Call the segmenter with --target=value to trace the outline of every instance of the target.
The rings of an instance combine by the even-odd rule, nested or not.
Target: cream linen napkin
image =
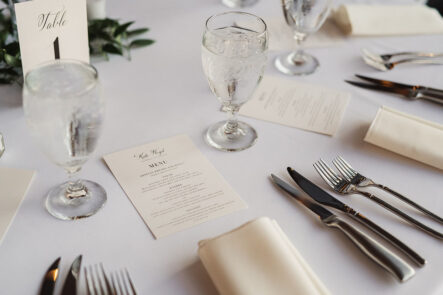
[[[407,157],[422,162],[443,170],[443,125],[429,121],[383,106],[378,111],[364,139],[365,141]]]
[[[212,239],[204,240],[199,242],[199,255],[205,267],[218,290],[221,295],[292,295],[296,294],[311,295],[330,294],[313,272],[276,222],[266,217],[262,217],[247,223],[232,231]]]
[[[443,33],[443,19],[435,9],[422,5],[374,5],[352,4],[342,5],[334,12],[332,17],[339,27],[347,34],[359,36],[406,35],[429,34],[436,34]]]

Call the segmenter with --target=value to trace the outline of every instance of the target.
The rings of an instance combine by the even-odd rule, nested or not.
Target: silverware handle
[[[412,277],[415,273],[414,269],[404,261],[382,245],[356,228],[335,216],[326,222],[327,226],[338,228],[364,253],[375,262],[392,274],[399,280],[403,282]]]
[[[436,103],[443,104],[443,95],[440,93],[435,92],[437,91],[424,90],[420,90],[418,93],[417,98],[424,99],[431,101]]]
[[[388,203],[369,193],[364,191],[356,190],[355,192],[360,194],[374,201],[383,207],[389,210],[398,216],[409,222],[419,228],[431,235],[439,239],[443,239],[443,234],[427,226],[415,219],[398,209],[394,207]]]
[[[429,216],[437,221],[442,224],[443,224],[443,218],[442,218],[435,214],[418,204],[408,198],[384,185],[379,184],[375,184],[378,188],[382,189],[398,198],[399,199],[415,208]],[[443,104],[443,99],[442,102]]]
[[[396,65],[406,63],[426,64],[443,64],[443,59],[441,58],[432,59],[421,57],[418,57],[414,58],[408,58],[392,62],[393,65]]]
[[[412,249],[387,231],[361,214],[357,212],[354,214],[349,214],[355,219],[375,232],[400,250],[413,260],[417,264],[420,266],[424,266],[426,264],[426,260],[417,253]]]

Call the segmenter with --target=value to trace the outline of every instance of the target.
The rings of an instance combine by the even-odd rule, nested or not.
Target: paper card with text
[[[89,63],[88,31],[86,9],[86,0],[47,0],[43,1],[28,1],[15,4],[15,8],[19,41],[24,75],[32,68],[42,63],[57,59],[72,59]]]
[[[34,171],[25,170],[12,168],[0,167],[0,242],[1,242],[17,212],[20,205],[30,186],[34,175]]]
[[[250,117],[255,118],[328,135],[334,135],[337,131],[349,101],[350,93],[317,85],[307,84],[284,78],[278,78],[269,76],[265,76],[251,98],[240,110],[239,114]]]
[[[230,186],[212,165],[195,146],[189,137],[185,135],[177,136],[106,155],[104,159],[119,183],[155,237],[159,238],[247,207],[245,203]]]

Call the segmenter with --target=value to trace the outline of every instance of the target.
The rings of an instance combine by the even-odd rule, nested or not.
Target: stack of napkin
[[[199,255],[204,265],[220,294],[225,295],[291,295],[297,294],[310,295],[321,295],[330,294],[313,272],[276,222],[266,217],[262,217],[247,223],[232,231],[212,239],[204,240],[199,242]]]
[[[443,170],[443,125],[442,125],[383,106],[378,110],[377,114],[370,127],[364,139],[365,141],[410,158]]]
[[[338,26],[347,34],[359,36],[405,35],[432,34],[438,34],[443,33],[443,20],[437,10],[423,5],[375,5],[353,4],[341,5],[333,14],[332,17]]]

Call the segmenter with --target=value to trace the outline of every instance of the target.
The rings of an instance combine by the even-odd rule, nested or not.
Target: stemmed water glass
[[[251,96],[262,78],[266,64],[268,41],[266,25],[262,19],[252,14],[240,12],[228,12],[212,16],[207,20],[202,42],[202,59],[203,69],[212,91],[218,98],[229,115],[228,120],[219,122],[211,126],[207,131],[205,135],[206,142],[215,148],[226,151],[236,151],[243,150],[253,145],[257,138],[256,131],[246,123],[238,121],[236,115],[240,108]]]
[[[319,65],[319,63],[317,59],[311,55],[305,53],[301,45],[308,35],[316,32],[322,25],[328,16],[331,10],[332,0],[282,0],[282,4],[283,12],[286,22],[292,30],[297,44],[297,51],[283,54],[277,57],[275,61],[275,65],[279,71],[289,75],[305,75],[313,73]]]
[[[55,217],[66,220],[83,218],[91,215],[98,211],[104,204],[106,200],[106,192],[100,185],[92,181],[75,179],[75,175],[81,168],[95,148],[102,125],[104,113],[104,102],[97,72],[92,66],[78,61],[64,60],[56,60],[39,66],[28,72],[25,77],[23,92],[23,107],[28,126],[32,135],[44,153],[57,165],[65,169],[70,177],[68,181],[50,190],[46,199],[46,208]]]

